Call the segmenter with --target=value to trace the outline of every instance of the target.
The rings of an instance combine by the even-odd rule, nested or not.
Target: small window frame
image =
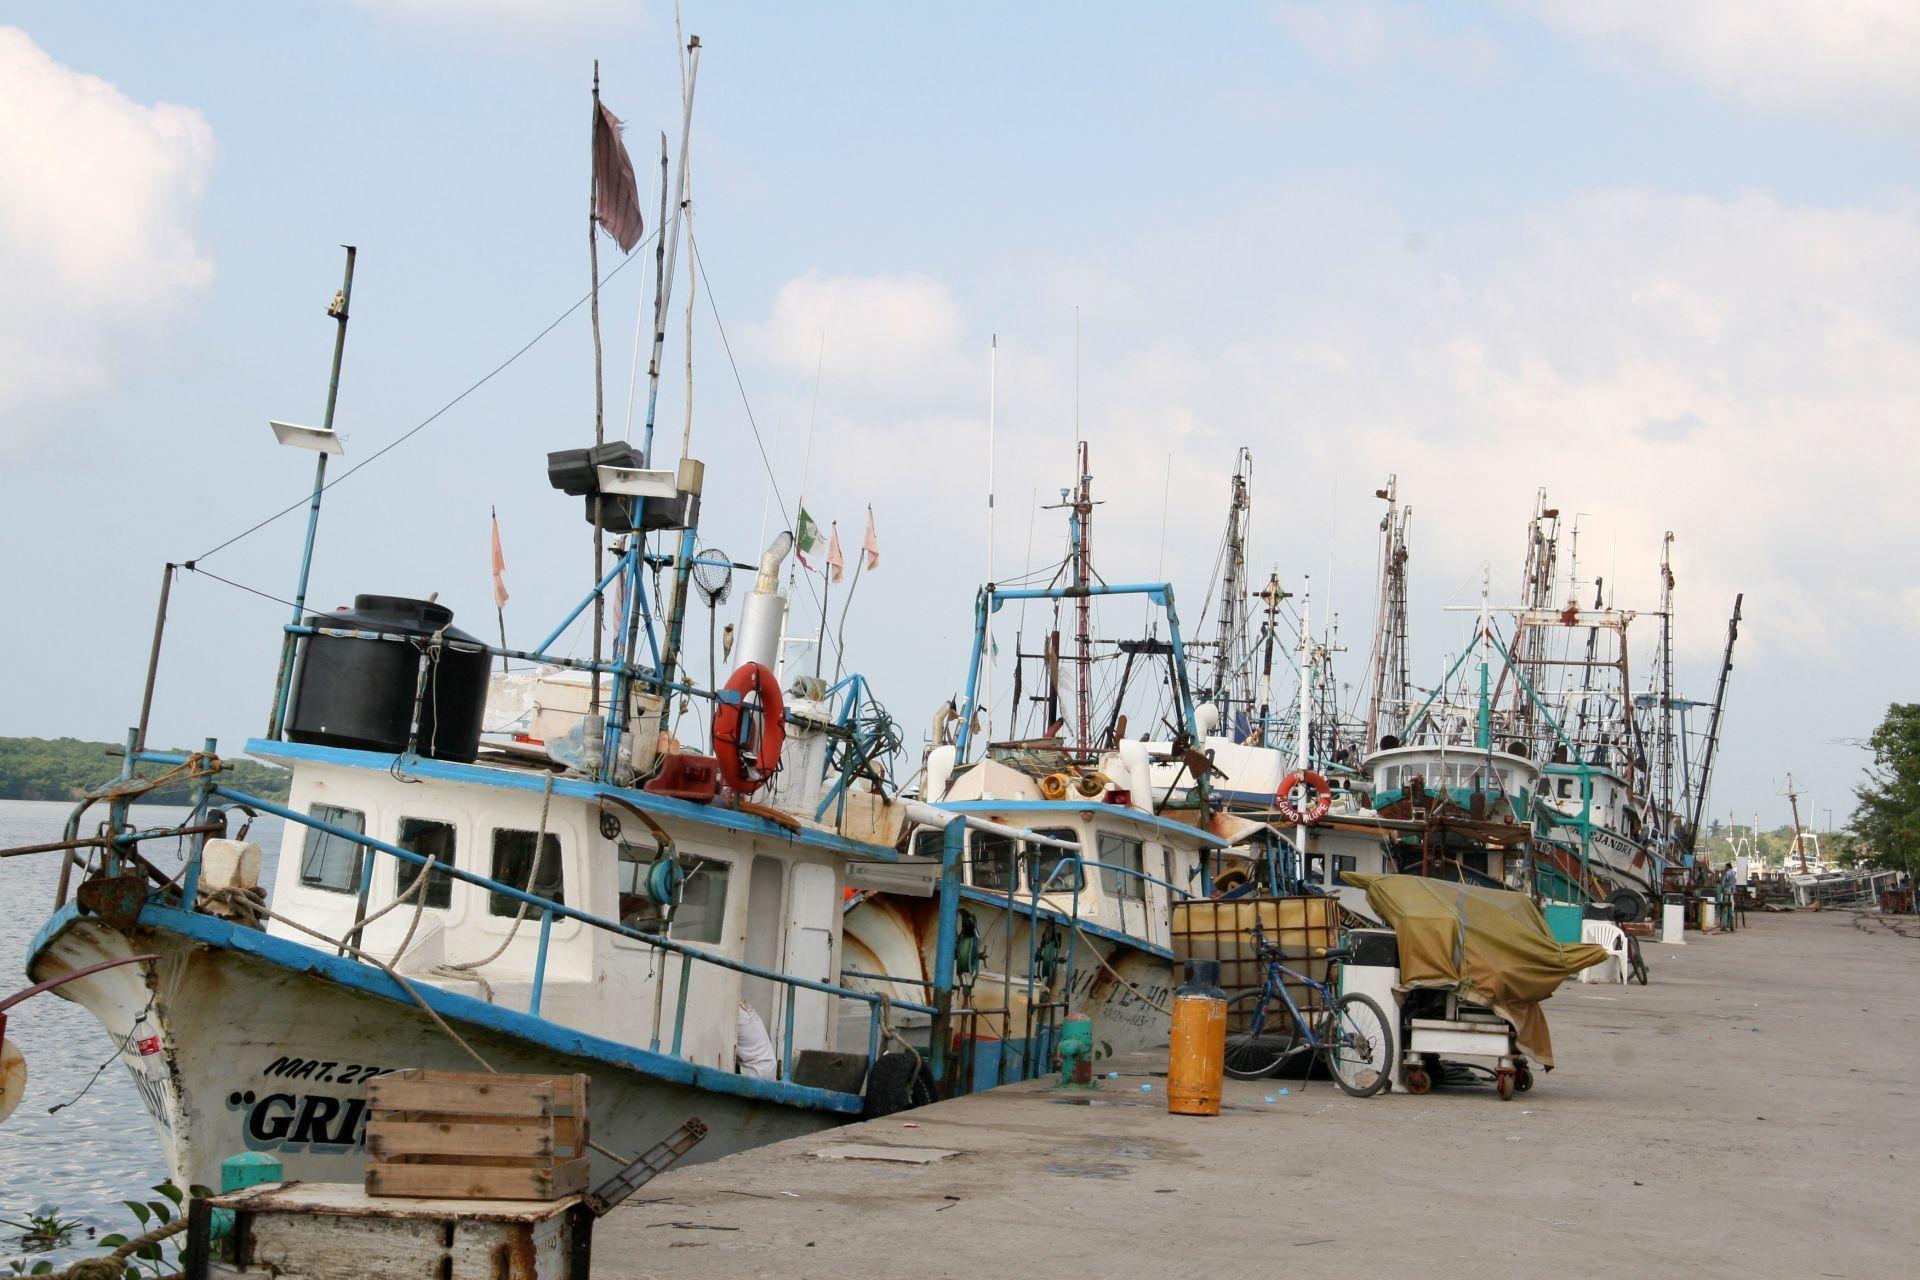
[[[457,824],[448,820],[402,815],[396,825],[395,846],[425,856],[440,857],[420,897],[419,905],[428,910],[451,910],[454,879],[450,869],[456,865],[459,840]],[[447,856],[441,858],[438,851],[416,848],[410,840],[417,842],[422,832],[409,832],[409,824],[444,829],[448,838]],[[407,892],[423,868],[400,859],[392,859],[395,863],[395,900]]]
[[[967,883],[978,891],[1001,894],[1019,891],[1019,882],[1021,843],[1017,838],[993,832],[970,829],[967,833]],[[995,850],[992,856],[982,857],[985,849]]]
[[[540,836],[535,830],[496,827],[492,829],[489,844],[489,877],[499,883],[548,899],[559,905],[565,905],[564,847],[559,834],[549,830],[539,846],[541,860],[538,871],[547,872],[549,858],[551,863],[551,879],[537,873],[528,881],[528,866],[503,865],[502,858],[533,857],[532,843]],[[487,912],[490,916],[511,918],[519,914],[522,904],[519,899],[498,890],[488,890],[487,895]],[[502,848],[503,838],[527,837],[530,846],[523,854]]]
[[[1111,832],[1099,832],[1096,839],[1097,860],[1101,865],[1103,887],[1110,896],[1122,901],[1145,901],[1147,896],[1144,861],[1144,842],[1139,838]]]
[[[359,893],[365,861],[366,847],[310,825],[305,828],[298,871],[298,881],[302,888],[346,895]],[[366,830],[366,813],[362,810],[326,803],[316,803],[310,806],[308,817],[364,835]],[[331,883],[326,875],[327,861],[335,852],[335,846],[343,847],[347,854],[345,883]]]
[[[1050,846],[1023,842],[1021,855],[1024,875],[1030,892],[1037,888],[1041,894],[1061,893],[1070,894],[1085,889],[1085,868],[1079,861],[1073,862],[1073,876],[1058,878],[1049,884],[1048,877],[1053,875],[1062,863],[1079,855]],[[1033,828],[1032,835],[1048,838],[1073,841],[1078,847],[1082,841],[1081,833],[1075,827]]]

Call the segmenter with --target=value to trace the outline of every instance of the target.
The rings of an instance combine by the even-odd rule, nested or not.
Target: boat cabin
[[[775,1045],[783,1044],[790,1010],[793,1051],[833,1048],[836,997],[786,984],[675,954],[640,938],[544,910],[547,902],[758,969],[832,983],[838,972],[844,860],[855,845],[815,830],[759,832],[757,820],[708,806],[556,776],[542,769],[415,759],[294,743],[255,741],[250,753],[293,770],[289,806],[330,827],[370,837],[504,886],[484,887],[380,853],[325,830],[289,823],[279,857],[271,909],[330,938],[358,938],[358,948],[413,982],[432,984],[627,1044],[678,1045],[678,1057],[733,1072],[741,1001],[757,1011]],[[268,932],[311,945],[301,929],[274,919]]]

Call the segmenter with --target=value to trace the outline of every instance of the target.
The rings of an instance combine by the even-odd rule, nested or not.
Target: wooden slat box
[[[549,1200],[585,1191],[588,1177],[588,1077],[584,1075],[513,1075],[412,1069],[375,1076],[367,1083],[366,1190],[369,1195],[439,1198]]]

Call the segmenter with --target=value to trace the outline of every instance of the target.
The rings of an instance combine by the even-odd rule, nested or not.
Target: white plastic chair
[[[1624,984],[1628,981],[1627,935],[1614,923],[1597,920],[1585,920],[1582,935],[1584,942],[1600,945],[1607,951],[1609,957],[1605,961],[1581,970],[1578,976],[1581,983],[1613,983]]]

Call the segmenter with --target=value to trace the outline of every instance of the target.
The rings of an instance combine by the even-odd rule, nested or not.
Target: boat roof
[[[1448,756],[1466,759],[1480,759],[1491,757],[1496,764],[1513,766],[1537,772],[1543,767],[1527,757],[1510,753],[1502,749],[1478,747],[1467,744],[1450,744],[1426,743],[1422,744],[1406,744],[1373,752],[1364,758],[1360,767],[1370,769],[1378,764],[1391,763],[1397,759],[1413,756],[1425,757]]]
[[[388,773],[403,759],[408,776],[467,785],[542,792],[551,777],[553,794],[589,800],[611,798],[658,817],[719,827],[769,839],[783,840],[839,856],[896,862],[900,855],[891,847],[857,841],[802,823],[795,829],[756,814],[715,803],[699,803],[585,779],[560,777],[545,770],[460,762],[267,739],[249,739],[245,748],[248,755],[281,765],[318,764]]]
[[[1087,818],[1102,817],[1129,823],[1164,836],[1190,841],[1203,847],[1220,847],[1225,843],[1221,838],[1194,825],[1155,815],[1134,807],[1077,800],[1046,801],[981,799],[934,803],[934,807],[955,813],[980,815],[1019,814],[1021,818],[1009,824],[1031,828],[1041,825],[1048,814],[1063,818],[1078,816]]]

